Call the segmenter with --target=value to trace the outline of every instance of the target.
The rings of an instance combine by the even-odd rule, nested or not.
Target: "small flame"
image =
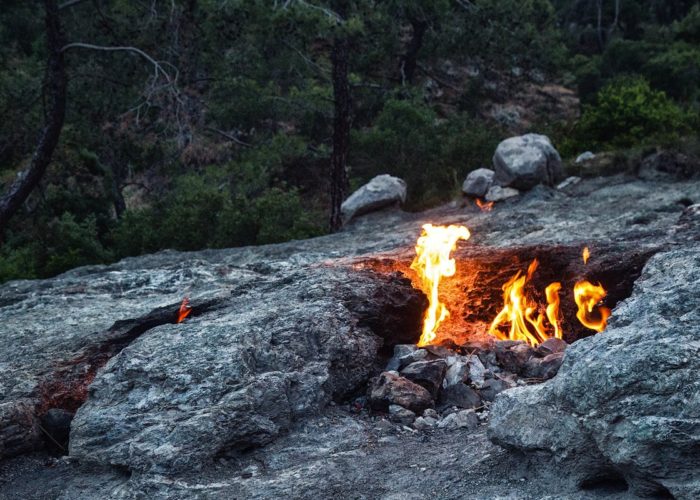
[[[527,274],[523,276],[519,270],[502,288],[504,304],[502,309],[494,319],[489,328],[489,333],[502,340],[522,340],[531,345],[537,345],[551,337],[545,325],[545,315],[538,313],[537,303],[528,297],[524,290],[526,283],[531,279],[539,264],[538,260],[534,259],[528,267]],[[545,290],[548,304],[545,313],[548,321],[552,327],[555,337],[561,338],[562,334],[559,323],[559,297],[558,293],[561,288],[561,283],[553,282]],[[510,325],[507,333],[502,332],[499,327]]]
[[[423,346],[428,345],[436,339],[439,326],[449,315],[446,305],[439,300],[439,286],[441,278],[453,276],[456,271],[456,264],[454,259],[450,257],[450,253],[455,249],[458,241],[470,239],[470,232],[466,227],[453,225],[447,226],[434,226],[426,223],[415,247],[416,255],[410,267],[418,273],[424,293],[429,297],[429,306],[425,315],[422,333],[418,345]]]
[[[488,212],[492,210],[494,203],[495,202],[491,201],[486,202],[476,197],[475,202],[477,206],[478,206],[480,210],[484,212]]]
[[[600,284],[594,285],[587,281],[583,280],[576,283],[574,287],[574,298],[578,308],[577,317],[584,326],[597,332],[601,332],[606,328],[607,320],[611,314],[611,309],[600,305],[597,310],[597,318],[592,314],[597,304],[606,296],[607,292]]]
[[[588,247],[584,247],[582,254],[582,256],[584,264],[587,264],[587,262],[590,256],[590,252]]]
[[[190,305],[189,304],[189,298],[185,297],[182,302],[180,307],[178,313],[177,323],[181,323],[190,313],[192,309]]]
[[[561,283],[557,282],[553,282],[545,288],[545,293],[547,301],[546,314],[548,320],[554,329],[554,337],[562,340],[563,337],[558,317],[559,317],[559,309],[560,303],[559,292],[561,288]]]

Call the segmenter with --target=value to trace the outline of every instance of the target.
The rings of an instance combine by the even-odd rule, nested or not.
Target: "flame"
[[[185,297],[182,302],[180,307],[178,313],[177,323],[181,323],[190,313],[192,309],[190,305],[189,304],[189,298]]]
[[[450,258],[450,254],[456,247],[458,240],[468,240],[471,234],[466,227],[453,225],[447,226],[435,226],[426,223],[415,247],[416,255],[410,267],[417,272],[424,292],[429,297],[429,306],[425,315],[422,333],[418,345],[423,346],[428,345],[436,339],[439,326],[449,315],[446,305],[439,300],[439,286],[441,278],[453,276],[456,271],[456,264],[454,259]]]
[[[563,337],[558,317],[559,317],[559,308],[560,304],[559,293],[562,284],[558,282],[554,282],[546,287],[545,292],[547,303],[546,311],[547,319],[554,329],[554,337],[562,339]]]
[[[587,264],[587,262],[590,256],[590,252],[588,247],[584,247],[582,254],[582,256],[584,264]]]
[[[476,197],[475,202],[477,206],[478,206],[480,210],[484,212],[488,212],[492,210],[494,203],[493,201],[486,202]]]
[[[504,306],[492,322],[489,328],[489,333],[502,340],[522,340],[531,345],[537,345],[551,337],[545,324],[545,315],[538,311],[537,303],[527,296],[524,290],[526,283],[531,279],[539,264],[538,260],[534,259],[530,264],[526,275],[522,275],[520,270],[502,286]],[[560,282],[554,282],[547,287],[545,292],[548,304],[545,312],[547,320],[553,329],[555,337],[561,338],[562,334],[559,323],[559,298],[558,293],[561,288]],[[507,333],[502,332],[499,327],[510,325]]]
[[[604,330],[611,312],[609,308],[602,306],[598,307],[597,319],[592,314],[597,304],[606,296],[607,292],[600,284],[594,285],[587,281],[583,280],[576,283],[574,287],[574,298],[578,308],[576,316],[585,327],[600,332]]]

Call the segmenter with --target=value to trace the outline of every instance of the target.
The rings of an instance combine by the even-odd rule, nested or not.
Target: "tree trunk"
[[[412,36],[406,48],[406,53],[402,58],[400,68],[402,84],[412,83],[417,63],[418,54],[422,46],[424,35],[428,27],[428,22],[411,17],[410,21],[412,28]]]
[[[335,38],[331,56],[332,66],[332,76],[334,100],[333,148],[331,158],[330,186],[331,202],[330,231],[336,233],[342,226],[341,205],[345,197],[348,182],[346,166],[349,143],[350,121],[350,92],[348,76],[349,42],[345,34],[340,34]]]
[[[62,51],[64,40],[58,10],[57,0],[44,0],[48,56],[45,84],[47,103],[46,121],[39,137],[38,143],[28,166],[18,174],[15,180],[0,200],[0,237],[2,236],[9,220],[20,208],[31,192],[40,182],[51,160],[54,150],[58,143],[65,116],[67,80],[65,70],[64,57]]]

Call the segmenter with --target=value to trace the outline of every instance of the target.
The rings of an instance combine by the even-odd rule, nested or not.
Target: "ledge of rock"
[[[605,333],[578,341],[568,349],[558,375],[544,384],[510,390],[499,395],[491,412],[490,437],[498,444],[532,455],[534,461],[551,468],[553,462],[579,485],[617,475],[624,478],[634,493],[644,496],[671,494],[678,498],[698,498],[700,494],[700,371],[700,309],[697,302],[697,294],[700,287],[700,249],[683,249],[655,255],[647,264],[630,298],[617,308]]]

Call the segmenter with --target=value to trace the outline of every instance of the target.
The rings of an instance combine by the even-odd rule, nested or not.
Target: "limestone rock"
[[[524,190],[528,190],[540,183],[553,186],[563,177],[563,173],[561,161],[559,154],[546,136],[537,134],[528,134],[521,136],[512,137],[501,142],[496,149],[493,159],[495,174],[494,182],[501,186]]]
[[[576,481],[583,483],[613,474],[623,476],[634,493],[645,496],[671,493],[675,498],[697,498],[700,491],[700,382],[696,374],[700,371],[700,309],[697,305],[697,291],[700,286],[700,250],[689,248],[658,254],[647,263],[631,297],[616,308],[606,332],[578,341],[569,347],[558,375],[544,384],[513,389],[498,396],[491,413],[490,436],[496,443],[528,453],[544,464],[548,455]]]
[[[345,223],[355,217],[390,206],[401,204],[406,201],[407,188],[406,184],[402,179],[385,174],[373,178],[370,182],[362,186],[343,202],[341,206],[341,210]]]
[[[484,168],[478,168],[469,173],[462,185],[462,191],[465,195],[480,198],[484,196],[492,185],[495,173],[493,170]]]

